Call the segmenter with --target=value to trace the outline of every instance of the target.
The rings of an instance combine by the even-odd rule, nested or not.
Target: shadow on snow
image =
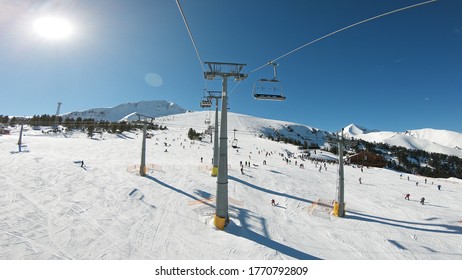
[[[226,233],[232,234],[236,236],[245,238],[259,244],[293,258],[301,260],[321,260],[319,258],[283,244],[271,239],[268,235],[266,227],[266,220],[261,217],[257,217],[260,221],[262,227],[263,235],[252,230],[250,225],[246,222],[250,219],[254,218],[249,210],[236,207],[231,208],[237,212],[237,218],[240,222],[241,226],[234,223],[230,219],[230,223],[225,229]]]
[[[162,186],[172,190],[187,197],[192,199],[196,201],[201,200],[201,198],[199,198],[184,191],[176,188],[161,181],[156,178],[149,175],[144,176],[149,179]],[[209,206],[213,208],[215,208],[215,206],[207,202],[201,202],[204,204]]]
[[[399,220],[391,219],[357,212],[349,211],[345,217],[346,219],[355,220],[374,223],[378,223],[391,226],[414,230],[422,231],[427,232],[449,234],[462,234],[462,226],[443,224],[419,223]],[[424,227],[435,227],[432,229]]]
[[[295,196],[288,194],[271,190],[255,185],[240,179],[233,176],[228,176],[229,179],[247,186],[260,191],[274,195],[279,196],[285,197],[287,198],[296,200],[312,204],[313,203],[315,203],[313,201]]]
[[[319,258],[308,254],[296,249],[270,239],[266,226],[266,222],[264,218],[251,216],[249,211],[246,209],[230,206],[231,209],[238,213],[235,218],[239,219],[241,226],[239,226],[231,221],[225,230],[228,233],[236,236],[245,238],[286,255],[295,259],[310,260],[318,260]],[[145,177],[162,186],[172,190],[194,200],[199,200],[200,198],[183,191],[165,183],[149,175]],[[263,234],[252,231],[247,221],[252,218],[258,218],[262,227]],[[195,194],[203,198],[211,197],[211,194],[196,189]],[[231,178],[248,186],[250,184],[236,178]],[[296,198],[282,193],[274,192],[275,195],[282,195],[296,199]],[[269,191],[262,188],[252,185],[250,186],[254,188]],[[204,202],[208,206],[215,208],[214,205]],[[306,202],[311,202],[307,200]]]

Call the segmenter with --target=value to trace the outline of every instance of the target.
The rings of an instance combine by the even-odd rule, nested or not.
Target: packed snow
[[[211,177],[213,151],[210,137],[194,142],[186,138],[189,127],[201,132],[207,128],[203,121],[214,117],[210,112],[195,112],[164,117],[157,120],[169,130],[150,132],[155,135],[147,141],[147,158],[148,174],[145,178],[138,175],[141,154],[142,132],[97,135],[90,139],[85,133],[61,134],[45,134],[30,129],[24,132],[22,152],[18,152],[18,129],[14,129],[11,135],[0,136],[0,259],[76,259],[89,260],[112,259],[226,259],[281,260],[290,259],[409,260],[462,259],[462,181],[456,178],[442,179],[427,178],[383,169],[345,166],[345,190],[346,216],[342,218],[331,215],[332,203],[337,197],[338,166],[335,155],[319,150],[311,154],[318,159],[329,160],[327,164],[297,157],[301,152],[294,146],[265,139],[259,134],[269,128],[284,125],[282,122],[229,113],[228,128],[229,177],[228,182],[230,224],[223,231],[216,229],[213,222],[217,178]],[[236,128],[237,150],[231,147],[233,136]],[[240,161],[248,163],[241,174]],[[404,199],[407,192],[411,195],[409,201]],[[418,202],[425,196],[424,206]],[[272,198],[278,204],[271,206]]]

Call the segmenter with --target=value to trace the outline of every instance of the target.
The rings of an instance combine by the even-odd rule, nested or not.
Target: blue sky
[[[206,84],[209,90],[221,90],[221,81],[204,82],[202,69],[176,4],[174,0],[60,0],[48,1],[26,0],[0,0],[0,79],[1,115],[55,114],[58,101],[63,103],[61,113],[99,107],[111,107],[122,103],[149,100],[168,100],[190,110],[201,110],[199,104]],[[278,79],[283,83],[286,102],[254,101],[251,91],[255,80],[272,77],[272,67],[265,67],[251,74],[230,93],[230,111],[267,118],[296,122],[331,131],[335,131],[351,123],[374,129],[393,131],[426,128],[444,129],[462,132],[462,0],[441,0],[362,24],[329,37],[278,60]],[[346,26],[386,12],[421,2],[408,0],[385,1],[381,0],[292,0],[286,1],[264,0],[200,0],[180,1],[198,48],[202,61],[245,63],[244,73],[248,73],[302,45]],[[39,37],[32,27],[32,21],[45,15],[58,15],[71,21],[76,33],[66,41],[52,41]],[[230,80],[229,89],[233,89],[236,84]]]

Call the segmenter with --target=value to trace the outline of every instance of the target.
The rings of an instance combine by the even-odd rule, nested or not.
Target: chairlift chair
[[[212,101],[209,99],[203,99],[202,101],[201,99],[200,106],[203,108],[208,108],[212,107]]]
[[[238,148],[238,140],[237,139],[233,139],[232,144],[232,148]]]
[[[283,90],[281,82],[275,79],[260,79],[254,83],[253,92],[254,98],[258,100],[283,101],[287,98],[283,95]]]
[[[258,100],[263,100],[282,101],[287,98],[283,95],[283,90],[282,83],[276,79],[277,73],[276,67],[278,64],[274,62],[269,62],[268,64],[273,66],[274,75],[272,79],[260,79],[254,83],[253,92],[254,98]]]
[[[233,129],[234,133],[233,140],[231,146],[232,144],[232,148],[238,148],[238,140],[236,138],[235,134],[237,130],[235,129]]]

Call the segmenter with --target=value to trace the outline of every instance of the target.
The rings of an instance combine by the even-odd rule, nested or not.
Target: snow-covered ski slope
[[[216,178],[210,176],[211,160],[213,156],[212,143],[186,140],[189,127],[201,132],[209,112],[196,112],[164,117],[160,121],[170,129],[163,131],[154,131],[154,137],[147,140],[148,177],[140,177],[136,172],[140,162],[142,133],[106,134],[89,139],[85,134],[61,135],[46,135],[30,130],[25,132],[23,152],[17,153],[18,130],[0,137],[0,259],[183,259],[250,259],[254,260],[271,259],[345,259],[358,260],[393,259],[399,260],[462,259],[462,181],[457,179],[433,179],[410,175],[382,169],[345,167],[345,187],[346,217],[338,218],[331,215],[331,202],[336,198],[337,178],[337,165],[327,163],[327,170],[307,160],[290,158],[290,164],[283,160],[288,153],[299,154],[296,147],[259,138],[258,131],[284,123],[229,113],[228,138],[229,145],[233,138],[233,129],[237,129],[238,149],[229,148],[229,176],[228,183],[230,224],[222,231],[215,229],[212,223],[215,202]],[[251,162],[241,175],[240,162]],[[316,156],[330,158],[335,156],[317,151]],[[411,201],[403,199],[406,192],[411,194]],[[421,196],[426,198],[425,206],[419,203]],[[275,199],[277,206],[271,206],[271,199]]]

